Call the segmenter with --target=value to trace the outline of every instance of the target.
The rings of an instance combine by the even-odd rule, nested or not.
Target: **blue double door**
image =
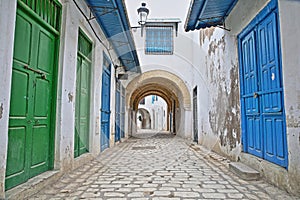
[[[281,72],[279,32],[276,11],[268,13],[265,18],[246,32],[242,33],[239,39],[240,51],[241,94],[243,142],[244,151],[284,167],[287,167],[288,162],[284,107],[283,100],[283,90]]]
[[[110,65],[111,65],[109,61],[105,56],[104,58],[103,64],[102,81],[102,91],[101,110],[101,130],[100,145],[101,151],[109,147],[110,135],[110,113],[111,115],[110,106],[110,99],[111,79],[111,72]]]
[[[125,137],[124,128],[125,130],[125,88],[119,83],[121,82],[117,82],[116,87],[116,104],[115,126],[115,142],[122,140],[120,139]]]

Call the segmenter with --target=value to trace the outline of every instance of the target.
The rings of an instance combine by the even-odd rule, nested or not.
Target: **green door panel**
[[[39,41],[38,46],[39,50],[38,55],[38,61],[37,65],[38,69],[43,70],[43,71],[48,73],[52,71],[52,67],[54,63],[55,52],[53,51],[49,51],[49,49],[54,49],[55,45],[55,37],[51,34],[48,31],[48,33],[43,30],[40,30],[39,35]]]
[[[16,20],[15,37],[12,77],[10,111],[8,139],[8,146],[5,188],[9,189],[26,181],[30,178],[51,169],[52,165],[48,164],[53,162],[53,151],[49,150],[53,147],[54,141],[54,131],[50,128],[54,122],[54,116],[52,112],[55,101],[52,100],[55,93],[54,82],[53,78],[57,68],[57,55],[59,36],[51,30],[40,24],[36,19],[32,18],[30,13],[25,12],[22,6],[18,5]]]
[[[15,38],[14,55],[14,59],[21,62],[26,63],[24,64],[29,64],[30,57],[31,51],[32,28],[33,25],[32,24],[26,16],[21,15],[17,15],[16,18],[16,23]]]
[[[29,75],[28,73],[21,69],[17,69],[21,67],[16,63],[14,63],[15,69],[13,69],[12,78],[11,94],[10,111],[10,115],[11,119],[13,119],[17,121],[24,121],[26,118],[28,114],[28,102],[29,98],[30,98],[28,93],[29,87]]]
[[[78,43],[77,67],[76,86],[76,96],[75,103],[76,101],[75,114],[75,130],[74,143],[75,141],[74,148],[74,157],[77,157],[84,153],[88,152],[89,138],[89,115],[90,103],[89,105],[90,97],[90,81],[91,67],[91,63],[89,59],[89,52],[91,52],[91,44],[84,35],[80,32],[79,34]]]
[[[30,158],[31,156],[30,171],[29,177],[32,177],[37,175],[47,170],[48,170],[48,166],[49,142],[49,128],[43,125],[36,125],[33,127],[32,136],[32,148]]]
[[[42,120],[47,118],[49,113],[49,108],[51,87],[50,86],[49,81],[41,79],[42,78],[36,78],[35,85],[35,102],[40,102],[37,104],[35,104],[34,111],[34,116],[36,119],[37,120]]]
[[[7,169],[6,173],[7,179],[6,181],[10,181],[11,178],[18,176],[23,175],[25,170],[25,145],[24,145],[26,137],[25,138],[26,132],[26,127],[10,127],[9,131],[8,144],[8,148],[7,159],[8,157],[7,164]]]

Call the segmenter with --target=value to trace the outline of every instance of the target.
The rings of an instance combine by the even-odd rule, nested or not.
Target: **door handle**
[[[259,94],[256,92],[254,92],[253,96],[254,98],[258,98]]]
[[[29,67],[28,65],[24,65],[24,69],[26,69],[38,74],[42,76],[41,77],[42,79],[46,79],[46,74],[39,70],[34,69]]]

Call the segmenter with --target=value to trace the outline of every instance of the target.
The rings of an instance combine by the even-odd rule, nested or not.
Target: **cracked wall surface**
[[[209,124],[205,131],[202,125],[199,130],[209,136],[211,141],[204,141],[204,145],[206,145],[210,148],[229,157],[235,161],[241,149],[240,114],[239,89],[239,77],[236,40],[235,37],[228,34],[223,30],[216,28],[207,28],[209,29],[200,30],[200,45],[206,53],[204,58],[205,62],[204,66],[207,85],[209,92],[208,120]]]
[[[295,27],[293,19],[298,18],[300,6],[299,2],[279,0],[278,5],[279,20],[281,47],[282,71],[284,100],[285,113],[286,117],[286,135],[288,143],[288,157],[289,163],[286,169],[262,159],[247,153],[242,153],[242,144],[241,139],[242,135],[241,128],[240,87],[237,36],[255,17],[270,1],[266,0],[259,1],[257,0],[250,1],[244,0],[240,0],[227,18],[225,27],[231,31],[227,31],[217,28],[203,29],[199,31],[199,46],[205,53],[199,56],[199,70],[204,75],[203,82],[204,87],[201,87],[199,98],[199,142],[208,148],[224,155],[233,160],[241,160],[257,170],[267,179],[274,184],[292,193],[299,194],[300,188],[300,171],[299,167],[300,163],[300,100],[298,79],[300,71],[299,72],[300,56],[294,52],[300,52],[298,38],[300,31],[300,27]]]

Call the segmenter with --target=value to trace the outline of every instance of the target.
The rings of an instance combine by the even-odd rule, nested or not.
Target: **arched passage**
[[[151,129],[151,119],[152,121],[150,113],[147,109],[143,108],[139,108],[137,112],[137,127],[140,129]]]
[[[190,137],[192,124],[191,123],[191,98],[190,93],[188,89],[183,80],[174,74],[166,71],[160,70],[152,70],[154,71],[149,71],[142,74],[133,79],[127,86],[126,90],[127,90],[126,100],[127,104],[127,108],[130,114],[128,131],[130,134],[135,133],[137,129],[136,124],[136,116],[140,100],[149,95],[157,95],[161,97],[166,101],[168,108],[168,116],[170,121],[169,126],[170,124],[169,130],[184,137]]]

